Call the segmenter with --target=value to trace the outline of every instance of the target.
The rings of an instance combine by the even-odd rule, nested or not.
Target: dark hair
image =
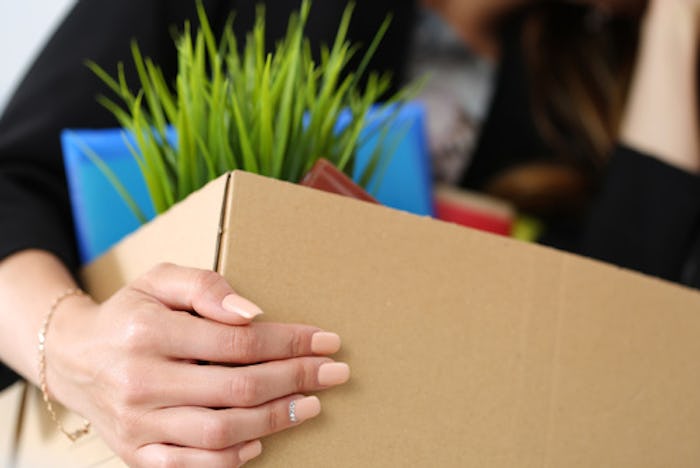
[[[544,140],[562,158],[588,158],[597,166],[603,166],[618,135],[618,131],[635,61],[639,32],[639,18],[628,16],[607,16],[592,7],[570,4],[559,1],[546,1],[534,8],[526,18],[523,30],[523,47],[532,85],[531,93],[536,125]]]
[[[503,23],[504,31],[513,28],[526,75],[527,90],[534,127],[547,152],[548,159],[521,163],[505,168],[485,182],[484,190],[496,196],[509,200],[522,210],[544,216],[577,215],[582,213],[594,193],[614,144],[618,140],[619,128],[635,62],[640,24],[639,17],[625,16],[605,16],[592,7],[559,0],[543,0],[516,10]]]

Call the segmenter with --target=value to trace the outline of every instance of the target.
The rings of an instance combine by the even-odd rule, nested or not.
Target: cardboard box
[[[39,389],[21,382],[0,393],[0,413],[3,417],[1,425],[6,425],[6,429],[12,432],[13,438],[7,446],[0,439],[0,466],[18,468],[66,468],[83,467],[122,468],[126,466],[107,446],[94,431],[74,443],[70,442],[56,427],[48,414]],[[60,419],[68,428],[79,427],[83,420],[76,415],[68,413],[61,405],[54,405]],[[5,415],[10,415],[10,419],[5,420]]]
[[[26,384],[23,382],[14,385],[0,392],[0,413],[2,417],[0,425],[0,466],[13,466],[14,449],[17,444],[18,430],[24,398]]]
[[[265,320],[307,322],[341,334],[344,346],[337,358],[349,362],[354,372],[350,384],[320,394],[324,411],[318,419],[264,440],[264,455],[250,466],[319,467],[459,466],[490,467],[700,467],[700,293],[576,256],[241,172],[219,178],[115,247],[83,271],[87,286],[100,299],[162,260],[219,271],[243,294],[265,309]]]

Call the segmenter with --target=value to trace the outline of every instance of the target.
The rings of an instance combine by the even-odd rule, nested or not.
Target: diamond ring
[[[297,420],[296,411],[296,401],[291,401],[289,405],[289,418],[290,422],[295,423],[299,420]]]

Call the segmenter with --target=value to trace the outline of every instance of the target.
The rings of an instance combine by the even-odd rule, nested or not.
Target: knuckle
[[[121,402],[127,406],[132,406],[137,405],[145,401],[147,397],[146,384],[145,386],[144,374],[136,365],[128,364],[115,372],[115,381],[116,391],[120,398]]]
[[[306,365],[301,361],[299,361],[294,364],[295,367],[294,372],[295,379],[296,391],[301,391],[307,388],[310,380],[309,377],[310,373]]]
[[[227,447],[229,444],[229,426],[223,419],[217,418],[208,418],[203,424],[201,429],[202,445],[204,448],[213,449],[221,449]]]
[[[123,441],[135,441],[142,431],[139,429],[137,420],[126,410],[123,408],[118,410],[116,415],[114,425],[115,431],[119,439]]]
[[[229,336],[231,351],[233,356],[242,363],[252,363],[257,362],[260,352],[261,343],[260,339],[251,328],[245,327],[233,327]]]
[[[304,334],[297,331],[293,331],[289,338],[288,347],[290,356],[298,356],[303,355],[307,347],[306,344],[307,338]]]
[[[121,346],[128,352],[138,353],[149,349],[153,345],[154,339],[154,327],[152,327],[147,317],[147,311],[142,309],[142,313],[132,313],[124,322],[121,334]]]
[[[149,291],[153,289],[153,285],[165,274],[174,267],[173,263],[162,262],[155,265],[138,278],[132,285],[132,286],[144,291]]]
[[[167,262],[160,262],[155,265],[147,272],[145,276],[149,278],[155,276],[155,277],[159,276],[165,272],[172,269],[174,266],[174,264]]]
[[[193,297],[198,297],[202,295],[212,288],[215,287],[222,278],[218,273],[210,270],[197,270],[194,274],[192,285],[193,289]]]
[[[173,451],[169,450],[164,450],[160,455],[156,462],[156,465],[161,468],[179,468],[183,466],[177,456]]]
[[[267,421],[268,429],[269,433],[273,433],[278,432],[284,428],[284,423],[285,419],[281,415],[275,408],[273,405],[270,405],[267,410]]]
[[[150,467],[176,467],[185,466],[185,463],[180,458],[175,450],[170,446],[163,444],[148,444],[135,450],[133,449],[126,451],[123,455],[129,466]]]
[[[231,379],[231,388],[230,392],[231,396],[231,400],[242,406],[247,407],[254,406],[257,402],[257,397],[260,387],[258,381],[253,377],[249,375],[239,375]]]
[[[217,346],[217,350],[221,352],[225,356],[231,359],[235,358],[237,356],[236,347],[236,338],[235,336],[237,332],[235,328],[224,327],[217,331],[213,337]]]

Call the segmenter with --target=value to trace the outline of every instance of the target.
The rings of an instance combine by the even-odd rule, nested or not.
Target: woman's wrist
[[[91,336],[90,327],[91,319],[96,313],[98,306],[87,294],[70,294],[61,300],[54,309],[47,327],[44,349],[46,375],[45,382],[39,382],[46,384],[49,397],[74,410],[78,410],[80,396],[75,393],[81,386],[87,384],[91,374],[89,358],[91,354],[90,349]],[[51,308],[47,307],[47,314],[51,313]]]
[[[0,337],[0,359],[29,381],[38,386],[37,357],[37,334],[49,310],[52,301],[65,290],[76,286],[74,279],[57,258],[48,252],[37,250],[26,250],[11,255],[0,262]]]

